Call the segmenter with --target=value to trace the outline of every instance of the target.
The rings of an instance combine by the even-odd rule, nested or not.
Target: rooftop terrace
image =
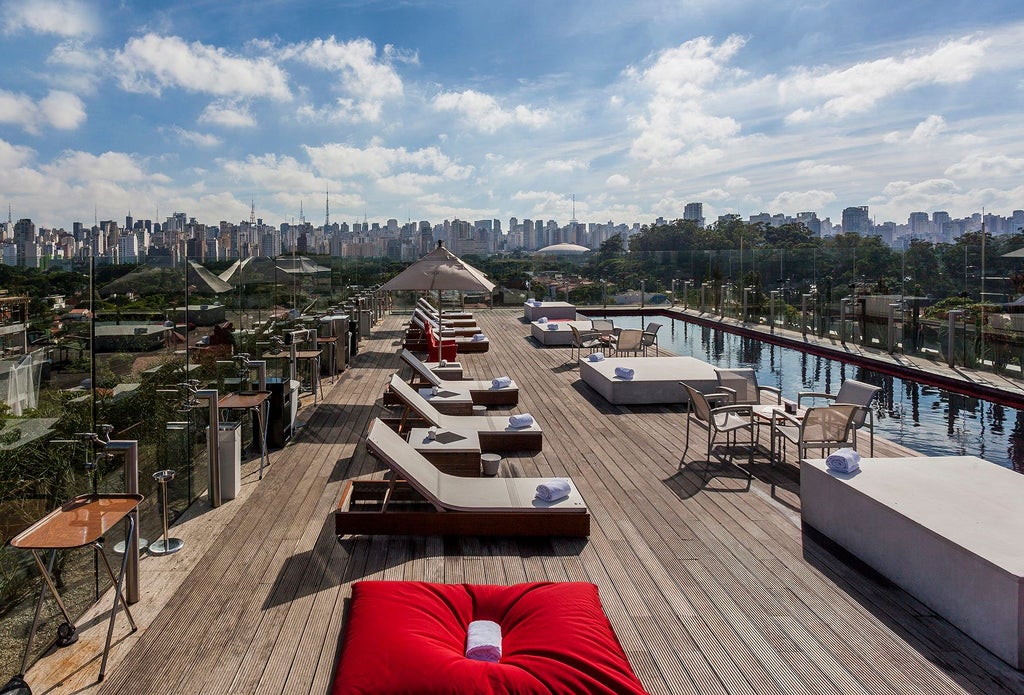
[[[488,353],[460,356],[468,374],[485,377],[509,374],[520,386],[519,412],[531,412],[546,429],[543,453],[505,458],[503,475],[571,475],[590,506],[593,528],[589,540],[537,540],[419,537],[334,537],[333,512],[347,480],[359,476],[383,477],[384,470],[360,444],[370,419],[384,413],[380,398],[387,379],[397,368],[403,315],[388,315],[361,348],[352,367],[332,385],[325,382],[324,400],[300,415],[307,423],[295,440],[274,455],[262,481],[248,467],[241,497],[213,510],[202,499],[172,531],[187,543],[177,556],[142,558],[142,600],[132,608],[141,629],[133,635],[120,618],[105,683],[95,684],[109,598],[84,619],[80,642],[36,664],[26,679],[37,693],[89,692],[324,693],[330,690],[351,584],[364,578],[507,584],[532,580],[585,581],[597,583],[608,616],[637,675],[651,693],[713,693],[1008,694],[1024,692],[1024,678],[895,586],[826,548],[801,531],[798,470],[794,463],[771,468],[764,453],[754,459],[752,488],[742,478],[717,477],[704,487],[690,460],[680,470],[685,414],[683,407],[612,407],[580,381],[568,349],[534,347],[517,308],[476,311],[477,319],[492,343]],[[878,457],[913,453],[876,438]],[[690,446],[691,460],[703,448]]]

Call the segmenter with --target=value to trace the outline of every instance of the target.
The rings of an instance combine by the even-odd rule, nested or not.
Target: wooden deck
[[[479,311],[477,317],[491,341],[490,352],[459,357],[477,379],[509,374],[520,386],[519,412],[531,412],[545,427],[544,452],[503,461],[503,475],[570,475],[578,483],[592,513],[592,535],[584,541],[413,537],[334,537],[332,515],[346,479],[384,473],[359,442],[371,418],[384,413],[379,401],[386,379],[397,369],[401,316],[387,316],[335,386],[325,384],[325,397],[294,442],[274,455],[262,482],[247,474],[242,497],[211,510],[200,501],[173,531],[187,543],[179,555],[142,559],[143,598],[133,609],[142,629],[130,636],[121,617],[105,683],[95,685],[105,613],[87,622],[80,643],[40,662],[27,676],[34,692],[173,693],[329,693],[351,584],[367,578],[503,584],[534,580],[579,580],[597,583],[607,613],[637,675],[651,693],[808,694],[1009,694],[1024,692],[1024,678],[899,589],[837,556],[801,531],[797,467],[770,467],[764,454],[754,460],[752,488],[734,472],[702,486],[698,461],[680,462],[685,413],[681,407],[611,407],[579,380],[567,348],[536,348],[517,308]],[[876,438],[876,456],[896,456],[910,452]],[[691,446],[689,458],[696,459],[703,448]]]

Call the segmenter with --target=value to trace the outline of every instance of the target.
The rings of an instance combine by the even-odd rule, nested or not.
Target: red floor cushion
[[[451,695],[604,694],[613,695],[644,694],[643,686],[635,676],[601,606],[597,588],[594,584],[537,582],[507,586],[388,581],[365,581],[355,583],[333,690],[334,695]],[[502,626],[502,659],[497,663],[471,660],[464,657],[467,627],[474,620],[493,620]]]

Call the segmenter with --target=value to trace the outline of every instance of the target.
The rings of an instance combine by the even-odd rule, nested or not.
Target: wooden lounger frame
[[[347,484],[335,514],[335,528],[337,536],[354,535],[457,535],[491,537],[502,536],[545,537],[588,537],[590,533],[590,515],[535,512],[456,512],[438,511],[404,481],[366,480],[353,480]]]

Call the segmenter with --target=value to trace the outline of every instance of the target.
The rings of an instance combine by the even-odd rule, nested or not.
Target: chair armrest
[[[782,404],[782,393],[780,388],[769,386],[758,386],[758,393],[760,394],[761,391],[765,391],[774,395],[776,399],[777,404]]]
[[[836,395],[823,392],[799,392],[797,396],[797,405],[800,406],[803,399],[806,398],[821,398],[835,401]]]
[[[718,388],[718,392],[711,394],[707,394],[706,397],[710,400],[715,396],[723,396],[731,403],[735,403],[737,399],[737,391],[729,387],[720,385]]]
[[[773,409],[773,416],[771,422],[773,428],[777,426],[780,419],[786,421],[786,424],[789,424],[800,427],[801,421],[794,416],[780,409]]]
[[[731,412],[752,415],[752,406],[740,404],[742,405],[729,405],[716,407],[711,409],[712,414],[727,413]]]

